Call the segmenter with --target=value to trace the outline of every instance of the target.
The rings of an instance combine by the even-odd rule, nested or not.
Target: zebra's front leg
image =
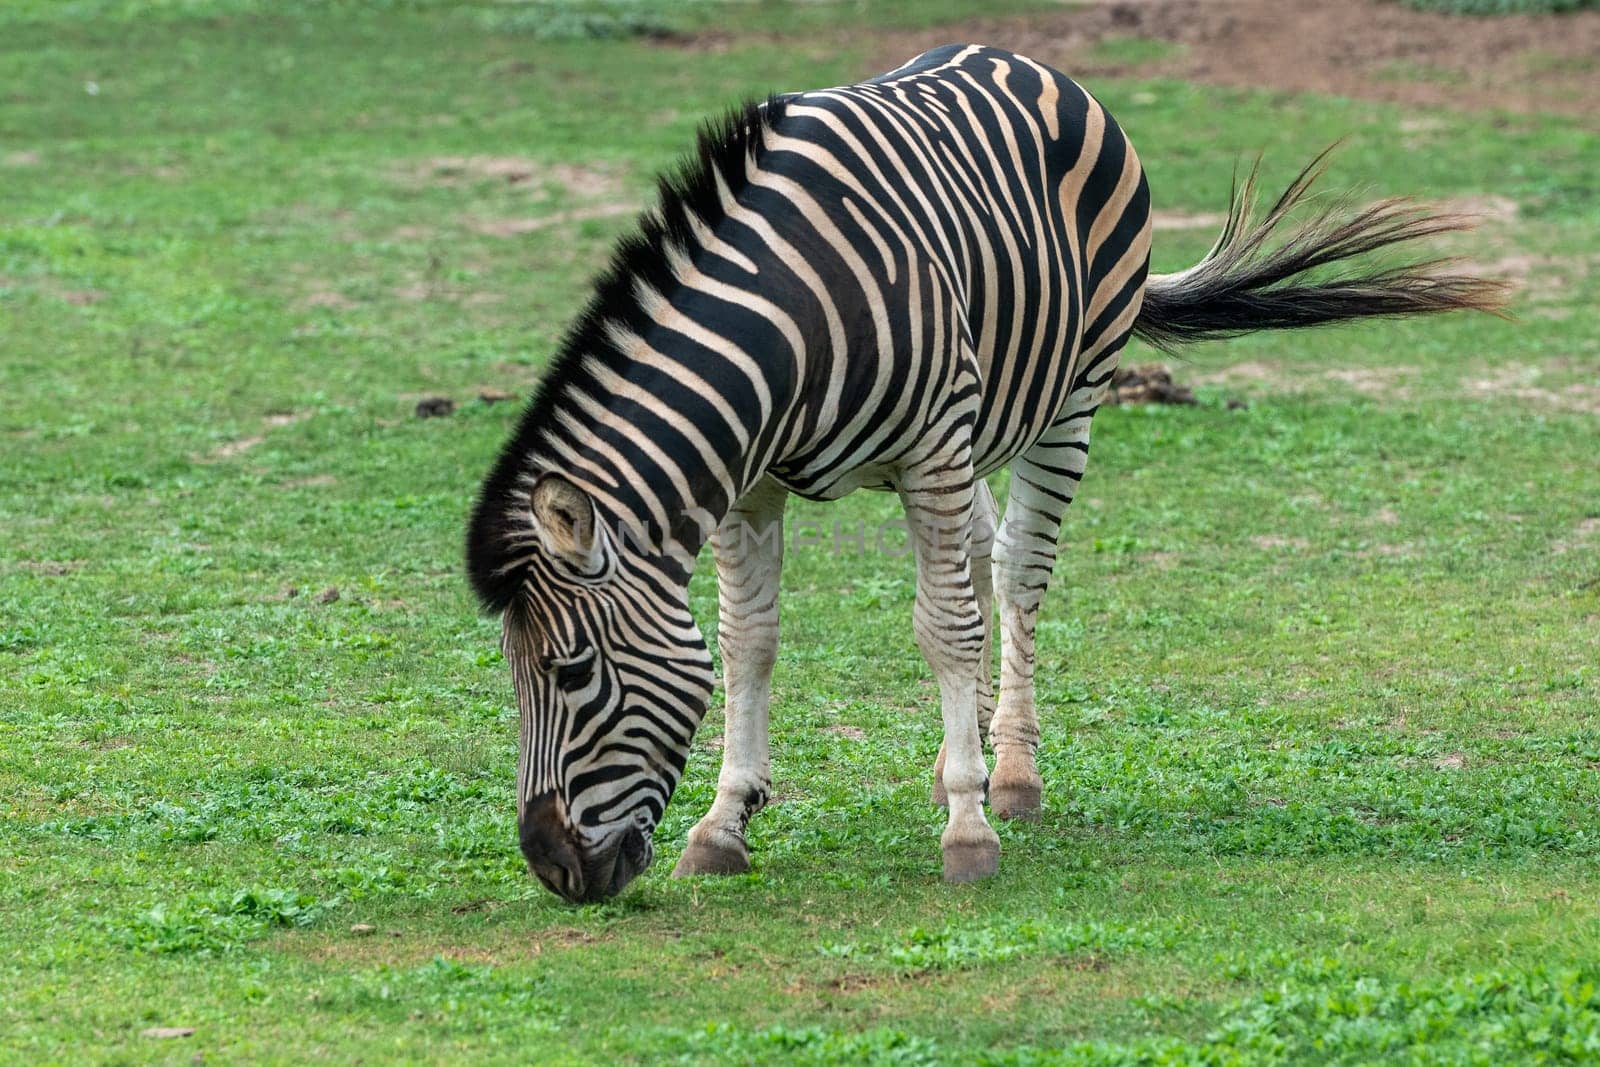
[[[975,485],[970,557],[970,570],[978,611],[983,623],[983,644],[977,678],[977,710],[980,738],[987,737],[995,708],[995,694],[992,668],[993,596],[991,557],[998,525],[998,512],[992,492],[984,481],[978,480]],[[934,805],[947,806],[947,797],[942,779],[946,753],[942,744],[934,768],[932,798]]]
[[[996,757],[990,792],[990,808],[1002,818],[1036,818],[1042,808],[1042,783],[1035,759],[1040,737],[1035,698],[1034,676],[1036,617],[1052,576],[1062,518],[1075,493],[1086,464],[1091,421],[1102,390],[1086,390],[1068,396],[1067,415],[1051,427],[1039,441],[1013,463],[1007,505],[994,552],[994,572],[1001,627],[1001,682],[998,703],[990,734]]]
[[[715,801],[707,814],[693,828],[673,876],[741,873],[751,869],[745,837],[749,818],[767,804],[771,789],[768,732],[770,682],[778,645],[778,599],[783,547],[782,516],[787,491],[765,479],[742,498],[712,536],[719,586],[718,642],[722,658],[725,694],[725,726],[723,756]]]
[[[963,473],[946,471],[944,480],[902,483],[901,491],[916,557],[917,587],[914,621],[915,638],[939,685],[944,733],[942,779],[950,815],[941,840],[944,879],[950,882],[969,882],[993,874],[998,867],[999,839],[984,817],[983,803],[987,782],[978,717],[978,674],[985,627],[978,608],[969,559],[974,489],[969,466]]]

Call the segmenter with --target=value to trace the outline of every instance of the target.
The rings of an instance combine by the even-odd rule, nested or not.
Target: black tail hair
[[[1326,206],[1274,248],[1266,244],[1326,169],[1333,146],[1319,154],[1294,180],[1258,224],[1252,222],[1259,158],[1242,184],[1235,183],[1225,227],[1209,253],[1195,266],[1179,273],[1151,276],[1133,333],[1163,352],[1189,342],[1235,336],[1259,330],[1309,327],[1344,320],[1474,309],[1500,314],[1508,291],[1503,282],[1457,274],[1435,273],[1450,260],[1436,259],[1339,275],[1321,281],[1302,278],[1308,272],[1398,244],[1472,227],[1471,216],[1434,214],[1407,198],[1388,199],[1354,210],[1346,199]]]

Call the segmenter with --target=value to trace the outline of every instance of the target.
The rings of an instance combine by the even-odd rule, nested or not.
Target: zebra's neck
[[[613,534],[642,547],[683,555],[689,562],[738,499],[758,481],[780,447],[793,414],[798,363],[769,317],[779,309],[733,282],[728,261],[704,248],[676,263],[677,284],[659,289],[642,280],[634,287],[637,306],[604,322],[602,352],[584,356],[568,379],[542,399],[540,440],[528,459],[528,471],[558,470],[586,490]]]
[[[680,561],[678,578],[686,581],[693,558],[718,523],[813,416],[797,412],[808,347],[817,344],[815,301],[791,269],[799,256],[777,239],[761,214],[742,204],[761,165],[768,125],[781,115],[785,101],[775,98],[738,109],[703,130],[695,155],[661,183],[659,209],[642,217],[638,234],[621,241],[585,312],[571,330],[484,486],[469,534],[471,570],[485,606],[503,609],[525,534],[528,492],[541,471],[559,472],[587,491],[609,532]]]

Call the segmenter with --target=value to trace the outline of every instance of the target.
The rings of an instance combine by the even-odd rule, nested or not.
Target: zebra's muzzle
[[[653,846],[646,832],[631,822],[585,849],[567,823],[562,802],[554,794],[545,794],[528,803],[519,826],[520,846],[531,873],[549,890],[574,903],[595,902],[616,895],[653,862]]]

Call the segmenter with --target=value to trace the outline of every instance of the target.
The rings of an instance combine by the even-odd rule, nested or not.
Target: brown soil
[[[614,168],[570,163],[547,163],[515,157],[478,156],[436,157],[424,160],[413,173],[415,179],[427,184],[451,186],[473,182],[498,180],[513,185],[527,185],[536,190],[551,185],[559,186],[580,197],[598,197],[617,196],[622,190],[621,177]]]
[[[1499,398],[1510,397],[1544,407],[1583,414],[1600,415],[1600,382],[1576,381],[1560,384],[1542,384],[1545,372],[1540,366],[1518,363],[1506,363],[1496,367],[1484,376],[1463,379],[1462,391],[1465,395],[1483,398]]]
[[[1193,380],[1199,384],[1221,384],[1233,386],[1248,386],[1274,390],[1289,390],[1295,387],[1296,381],[1288,366],[1279,361],[1247,360],[1225,365],[1217,365],[1193,375]]]
[[[1008,18],[977,18],[962,23],[881,35],[865,75],[892,68],[924,50],[957,41],[991,44],[1020,52],[1087,81],[1096,76],[1165,76],[1219,85],[1320,93],[1450,109],[1562,113],[1600,127],[1600,9],[1569,14],[1468,17],[1416,11],[1390,0],[1092,0],[1068,10]],[[1097,48],[1105,42],[1129,38],[1159,40],[1176,46],[1168,56],[1139,62],[1123,61]],[[720,51],[740,42],[726,34],[716,32],[670,41],[673,46]],[[1403,135],[1437,128],[1432,120],[1419,116],[1402,125]]]
[[[73,289],[62,286],[57,279],[46,277],[33,277],[28,279],[28,288],[78,307],[91,306],[102,301],[106,294],[98,289]],[[23,279],[0,274],[0,288],[24,288]]]
[[[191,457],[196,463],[213,463],[237,457],[265,442],[266,433],[248,435],[223,443],[204,456],[196,455]],[[262,424],[266,430],[276,429],[291,425],[307,417],[307,413],[276,413],[263,417]]]
[[[1552,552],[1558,555],[1565,554],[1577,548],[1589,545],[1600,536],[1600,517],[1590,516],[1579,521],[1570,536],[1555,541],[1552,545]]]
[[[1297,551],[1303,551],[1309,548],[1309,542],[1302,538],[1273,535],[1252,536],[1251,541],[1256,547],[1266,550],[1293,549]]]
[[[1350,391],[1370,397],[1393,397],[1406,400],[1410,393],[1401,380],[1416,376],[1417,372],[1415,368],[1400,366],[1385,367],[1363,367],[1337,368],[1323,372],[1322,377],[1327,380],[1337,382]]]
[[[1173,231],[1203,229],[1208,230],[1220,229],[1227,217],[1219,213],[1201,212],[1188,212],[1173,210],[1154,210],[1151,214],[1152,229],[1156,231]]]
[[[266,439],[264,435],[250,435],[227,442],[219,446],[209,454],[206,461],[218,461],[233,458],[246,452],[262,444]]]
[[[513,237],[554,227],[585,221],[634,214],[640,211],[640,205],[633,201],[609,201],[582,208],[577,208],[539,217],[477,220],[470,223],[471,228],[485,235],[499,237]]]
[[[21,569],[37,575],[55,577],[64,576],[72,573],[82,566],[81,561],[71,560],[67,561],[44,559],[40,560],[22,560],[17,564]]]
[[[355,306],[353,302],[339,292],[329,289],[319,289],[308,294],[302,303],[305,308],[328,308],[336,310],[347,310]]]
[[[502,182],[528,190],[535,204],[548,204],[550,194],[557,193],[579,202],[579,206],[528,217],[502,218],[466,217],[462,224],[488,236],[511,237],[574,223],[636,213],[640,202],[626,197],[625,171],[609,163],[544,162],[518,157],[477,155],[430,157],[411,164],[400,173],[403,180],[418,184],[453,187],[486,182]],[[425,231],[413,228],[395,232],[398,238],[408,240],[424,238]]]
[[[1082,79],[1094,76],[1167,76],[1211,84],[1329,94],[1451,109],[1565,113],[1600,126],[1600,9],[1559,16],[1466,17],[1416,11],[1390,0],[1093,0],[1084,7],[1039,15],[971,21],[924,31],[885,35],[872,68],[889,69],[928,48],[958,40],[990,44],[1020,52]],[[1097,51],[1096,45],[1119,38],[1153,39],[1179,46],[1163,58],[1129,64]]]

